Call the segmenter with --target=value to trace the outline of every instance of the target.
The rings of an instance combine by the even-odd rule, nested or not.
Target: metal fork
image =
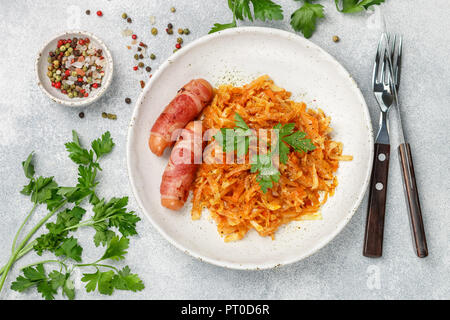
[[[369,194],[369,203],[364,242],[363,255],[369,257],[380,257],[382,253],[384,224],[386,201],[388,173],[389,169],[390,147],[388,123],[388,113],[393,103],[395,97],[393,91],[396,89],[391,79],[390,70],[390,56],[392,53],[390,49],[388,35],[383,33],[379,42],[375,59],[372,79],[373,87],[373,91],[381,111],[378,131],[375,142],[373,165]]]
[[[406,141],[402,126],[398,97],[398,92],[400,80],[400,74],[402,50],[402,37],[396,35],[392,36],[388,35],[388,43],[390,48],[390,54],[388,55],[389,69],[391,75],[390,80],[394,85],[392,88],[394,95],[395,110],[397,114],[397,118],[396,123],[399,129],[400,141],[398,148],[400,164],[402,172],[404,192],[408,211],[413,242],[418,257],[423,258],[428,256],[428,250],[419,197],[410,145]],[[393,38],[392,44],[389,40]]]

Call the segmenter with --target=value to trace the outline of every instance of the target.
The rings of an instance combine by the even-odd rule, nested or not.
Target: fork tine
[[[389,67],[387,67],[385,66],[389,63],[387,54],[389,49],[389,47],[385,47],[382,64],[381,67],[381,75],[380,82],[384,84],[388,84],[389,76],[390,75],[386,73],[389,72]]]
[[[380,71],[380,65],[382,61],[384,54],[383,41],[384,43],[384,35],[383,33],[378,43],[378,45],[374,64],[372,82],[373,82],[373,86],[375,86],[375,84],[381,82],[379,81]]]
[[[399,40],[396,53],[396,61],[394,67],[394,75],[396,90],[398,90],[400,82],[401,67],[402,49],[402,36],[399,36]]]
[[[374,64],[372,81],[374,85],[377,81],[377,79],[379,72],[379,66],[380,62],[381,50],[382,39],[380,39],[378,45],[375,60]]]

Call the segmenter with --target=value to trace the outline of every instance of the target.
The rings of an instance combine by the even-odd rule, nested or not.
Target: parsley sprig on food
[[[273,127],[274,132],[277,137],[274,149],[265,154],[253,155],[251,161],[251,173],[258,173],[256,178],[263,192],[266,193],[269,189],[273,187],[273,183],[278,182],[280,177],[280,173],[278,167],[274,162],[274,157],[279,156],[279,163],[287,164],[288,156],[292,149],[297,152],[309,152],[316,148],[310,139],[306,139],[306,133],[301,131],[294,131],[295,127],[295,123],[288,123],[283,125],[279,123]],[[235,127],[231,129],[222,128],[213,138],[222,146],[224,152],[232,152],[236,151],[238,157],[248,154],[250,142],[253,140],[256,141],[256,135],[239,114],[235,112]]]
[[[94,268],[95,273],[84,273],[81,281],[86,283],[87,292],[97,290],[101,293],[111,295],[114,290],[140,291],[145,287],[137,274],[132,274],[128,265],[121,270],[104,262],[108,260],[124,260],[129,244],[129,236],[136,235],[136,223],[141,219],[132,211],[128,211],[126,207],[128,203],[128,197],[105,199],[100,199],[96,192],[98,171],[102,170],[99,160],[112,151],[114,143],[108,131],[92,142],[89,150],[81,145],[77,134],[74,130],[72,141],[65,144],[70,159],[78,165],[78,178],[75,186],[59,186],[52,177],[35,176],[32,152],[22,164],[25,176],[29,180],[20,193],[30,197],[33,206],[17,232],[13,242],[11,255],[6,265],[0,269],[0,291],[13,264],[24,255],[33,249],[38,256],[48,251],[55,255],[56,259],[40,261],[22,268],[22,274],[11,284],[11,289],[21,292],[35,287],[45,299],[53,299],[60,289],[63,296],[74,300],[75,290],[71,276],[74,268]],[[95,231],[93,241],[96,246],[106,246],[105,253],[97,260],[90,263],[82,263],[83,249],[73,234],[80,227],[92,227]],[[48,212],[18,244],[18,238],[23,228],[35,211],[40,205],[45,205]],[[86,201],[92,206],[93,216],[85,219],[87,210],[80,205]],[[45,225],[47,232],[32,240],[35,233]],[[44,265],[55,265],[59,268],[46,272]],[[48,221],[56,215],[56,219],[52,223]]]
[[[271,20],[283,20],[283,10],[275,1],[267,0],[228,0],[228,5],[233,14],[233,18],[232,22],[223,24],[216,23],[209,33],[220,31],[229,28],[237,27],[237,20],[243,20],[247,19],[253,22],[254,18],[262,21]],[[302,6],[291,14],[290,24],[295,31],[300,32],[307,38],[311,37],[316,28],[317,20],[325,17],[323,4],[314,3],[318,0],[295,0],[293,1],[303,2]],[[342,13],[353,13],[360,12],[369,8],[374,5],[379,5],[386,0],[335,0],[336,9]],[[253,8],[253,15],[251,8]]]

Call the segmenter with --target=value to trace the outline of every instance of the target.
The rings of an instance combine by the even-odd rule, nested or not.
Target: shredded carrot
[[[193,187],[193,198],[192,219],[199,219],[204,208],[208,209],[217,226],[219,232],[226,242],[242,239],[250,229],[254,229],[262,236],[270,236],[273,240],[278,227],[294,220],[321,219],[320,208],[334,192],[338,183],[335,174],[339,166],[339,161],[351,161],[353,156],[342,155],[343,144],[332,140],[329,135],[332,130],[329,125],[331,119],[321,110],[308,109],[305,103],[290,100],[291,93],[277,86],[265,75],[242,87],[235,87],[231,85],[220,86],[211,104],[205,108],[201,116],[205,129],[234,128],[234,116],[236,111],[252,129],[271,129],[277,124],[295,123],[297,130],[304,131],[317,148],[309,153],[291,151],[286,164],[280,164],[279,169],[281,177],[267,193],[263,193],[256,179],[256,173],[251,173],[249,161],[242,164],[221,164],[212,162],[204,163],[199,168]]]

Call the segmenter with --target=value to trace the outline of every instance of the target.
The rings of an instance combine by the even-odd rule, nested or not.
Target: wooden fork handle
[[[369,203],[366,224],[364,243],[363,251],[363,255],[367,257],[382,257],[383,237],[384,225],[386,201],[387,187],[389,166],[390,150],[390,145],[388,144],[375,143],[375,149],[372,172],[369,193]]]
[[[410,218],[411,228],[414,243],[416,250],[417,256],[421,258],[426,257],[428,253],[427,243],[425,233],[422,216],[415,176],[414,168],[409,143],[402,143],[398,148],[403,178],[403,183],[407,205]]]

